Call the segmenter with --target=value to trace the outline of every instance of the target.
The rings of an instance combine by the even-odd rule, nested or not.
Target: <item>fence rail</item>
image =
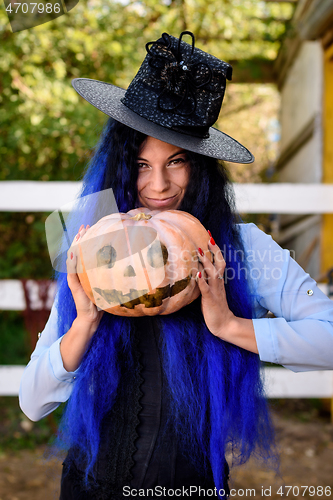
[[[333,184],[297,184],[291,183],[253,184],[249,183],[243,184],[235,183],[236,209],[242,213],[268,213],[291,214],[312,214],[333,213]],[[82,186],[80,182],[54,181],[1,181],[0,186],[0,211],[53,211],[75,199]]]
[[[283,368],[263,367],[266,392],[267,398],[333,398],[333,371],[321,371],[303,372],[295,373]],[[18,394],[20,381],[25,367],[18,365],[10,365],[6,366],[0,366],[0,396],[17,396]]]

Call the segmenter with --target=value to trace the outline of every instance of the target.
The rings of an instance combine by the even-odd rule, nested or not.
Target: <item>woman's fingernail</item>
[[[72,261],[73,258],[73,253],[72,251],[70,257]]]
[[[210,239],[210,243],[213,245],[215,245],[216,244],[212,236]]]
[[[199,270],[196,277],[198,278],[202,278],[200,277],[202,276],[200,271]]]
[[[87,231],[90,227],[89,223],[86,227],[86,229]]]
[[[204,252],[203,251],[199,246],[198,251],[202,257],[203,255],[204,257]]]
[[[80,234],[78,234],[75,239],[76,241],[80,238]]]
[[[79,231],[81,231],[84,227],[83,223],[80,227]]]
[[[208,230],[208,233],[211,238],[212,236],[210,230]]]

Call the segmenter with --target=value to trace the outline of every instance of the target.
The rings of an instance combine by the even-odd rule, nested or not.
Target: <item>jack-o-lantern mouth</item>
[[[136,305],[142,304],[147,308],[157,307],[162,305],[162,302],[165,298],[172,297],[184,290],[188,285],[191,279],[191,275],[174,283],[173,286],[169,284],[163,287],[157,288],[155,293],[149,294],[147,289],[141,290],[130,289],[129,293],[125,294],[121,291],[113,289],[109,290],[103,290],[99,288],[94,288],[94,291],[102,296],[110,305],[115,303],[129,309],[134,309]],[[97,304],[98,306],[98,299]]]

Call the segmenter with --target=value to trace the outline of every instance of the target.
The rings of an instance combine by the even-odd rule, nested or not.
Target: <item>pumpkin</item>
[[[198,271],[203,268],[196,253],[199,246],[212,261],[208,245],[209,236],[206,230],[198,220],[188,213],[176,210],[161,211],[144,208],[133,209],[127,213],[114,214],[104,217],[88,230],[78,242],[78,257],[77,271],[80,281],[88,297],[101,309],[113,314],[125,316],[164,315],[178,310],[198,297],[200,292],[195,279]]]

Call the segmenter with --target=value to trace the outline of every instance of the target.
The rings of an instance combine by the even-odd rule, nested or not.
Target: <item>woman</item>
[[[167,496],[200,497],[199,489],[214,491],[220,499],[228,496],[228,466],[224,454],[233,452],[232,463],[244,463],[253,452],[268,460],[275,458],[273,430],[262,393],[258,352],[263,360],[278,362],[296,369],[327,368],[329,355],[315,348],[309,326],[316,329],[316,339],[331,345],[333,333],[333,304],[317,289],[315,284],[283,250],[253,225],[235,224],[232,196],[225,169],[216,159],[248,163],[254,160],[250,152],[231,138],[211,127],[216,120],[222,103],[226,79],[231,77],[231,66],[195,48],[178,39],[163,34],[161,39],[147,46],[148,54],[138,73],[126,92],[108,84],[82,79],[74,81],[75,89],[94,105],[111,116],[94,157],[85,175],[82,196],[112,188],[119,211],[124,212],[139,206],[160,210],[179,209],[191,213],[211,232],[207,235],[208,247],[215,258],[212,264],[198,248],[202,269],[196,279],[202,296],[178,312],[164,316],[133,318],[118,317],[99,311],[86,296],[77,278],[75,244],[68,250],[68,280],[60,278],[57,300],[22,380],[20,395],[21,408],[35,421],[51,412],[63,401],[68,401],[61,429],[61,437],[69,448],[62,479],[61,500]],[[84,219],[75,241],[90,228]],[[262,318],[268,310],[272,311],[278,318]]]

